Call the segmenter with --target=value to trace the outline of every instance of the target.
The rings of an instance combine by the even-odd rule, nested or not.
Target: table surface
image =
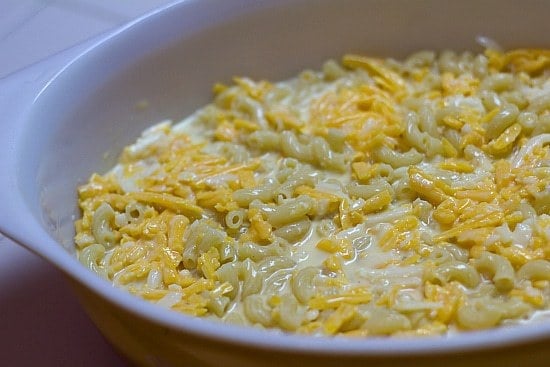
[[[127,366],[100,334],[79,305],[62,274],[40,258],[0,235],[0,366],[26,367],[30,366],[55,367]],[[161,0],[2,0],[0,7],[0,79],[65,49],[130,21],[150,10],[174,1]]]

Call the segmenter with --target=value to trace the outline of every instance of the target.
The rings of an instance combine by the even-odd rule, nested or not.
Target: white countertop
[[[38,257],[0,235],[0,365],[18,367],[36,366],[57,367],[127,366],[100,334],[81,308],[61,273]],[[80,42],[121,25],[150,10],[171,2],[166,0],[3,0],[0,4],[0,79]]]

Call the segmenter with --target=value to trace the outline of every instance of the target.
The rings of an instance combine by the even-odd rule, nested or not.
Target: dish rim
[[[521,344],[550,338],[550,322],[536,323],[468,332],[461,332],[455,335],[447,336],[400,338],[377,337],[361,339],[290,334],[284,332],[237,326],[190,316],[167,310],[131,295],[123,290],[117,289],[84,267],[56,241],[50,235],[29,211],[22,196],[12,195],[7,200],[12,214],[21,223],[26,223],[25,227],[13,220],[0,223],[0,231],[7,236],[38,254],[63,271],[69,276],[107,301],[129,312],[134,315],[170,329],[187,331],[205,338],[244,346],[288,352],[319,355],[376,356],[411,356],[470,352]],[[32,110],[33,105],[47,94],[50,87],[68,72],[86,62],[97,54],[105,53],[114,42],[119,42],[130,34],[147,28],[149,22],[159,22],[172,7],[189,6],[199,1],[195,0],[184,0],[172,3],[148,13],[111,33],[101,38],[75,57],[65,61],[60,69],[44,83],[40,82],[34,85],[32,103],[22,107],[22,112],[18,118],[21,122]],[[0,191],[16,188],[19,184],[16,178],[0,181]],[[9,167],[16,173],[15,158],[6,163],[0,163],[0,168]],[[12,146],[0,148],[0,153],[8,152],[12,148],[17,149],[15,139]],[[17,77],[25,78],[25,69]],[[45,61],[35,65],[38,69]],[[28,229],[28,223],[32,223],[32,227]],[[15,128],[15,134],[20,128]]]

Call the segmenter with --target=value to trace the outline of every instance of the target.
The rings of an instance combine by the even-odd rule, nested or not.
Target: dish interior
[[[245,75],[258,79],[283,80],[305,68],[319,68],[323,60],[350,52],[381,56],[402,57],[416,50],[425,49],[482,50],[475,40],[479,35],[495,39],[503,48],[549,46],[544,44],[546,6],[540,2],[516,9],[516,3],[498,1],[449,3],[436,1],[413,2],[402,0],[389,2],[375,1],[307,1],[303,0],[255,4],[251,1],[240,1],[213,11],[199,2],[183,2],[154,16],[140,21],[101,43],[67,66],[35,99],[30,116],[25,120],[17,153],[18,165],[17,179],[22,196],[38,223],[69,252],[74,252],[73,237],[73,221],[77,213],[75,188],[87,180],[91,172],[104,172],[115,163],[122,148],[135,140],[142,130],[153,123],[167,119],[179,120],[207,102],[211,95],[211,86],[216,82],[229,82],[233,76]]]

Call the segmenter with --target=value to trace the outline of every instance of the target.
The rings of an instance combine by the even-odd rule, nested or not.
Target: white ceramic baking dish
[[[501,366],[547,366],[550,359],[550,321],[443,337],[419,339],[351,339],[298,336],[221,324],[169,312],[118,290],[80,265],[73,255],[73,221],[77,213],[75,187],[87,179],[91,172],[104,171],[113,164],[121,148],[133,141],[147,125],[167,118],[180,119],[209,100],[211,84],[239,75],[276,80],[286,78],[303,69],[319,67],[322,61],[349,51],[399,57],[419,49],[480,50],[475,37],[486,36],[495,39],[505,48],[523,46],[550,47],[548,20],[550,2],[502,0],[456,2],[433,0],[366,0],[192,1],[188,0],[160,9],[117,31],[45,61],[0,82],[0,231],[41,256],[66,273],[84,307],[99,328],[118,350],[132,361],[142,366],[365,366],[480,366],[489,363]]]

